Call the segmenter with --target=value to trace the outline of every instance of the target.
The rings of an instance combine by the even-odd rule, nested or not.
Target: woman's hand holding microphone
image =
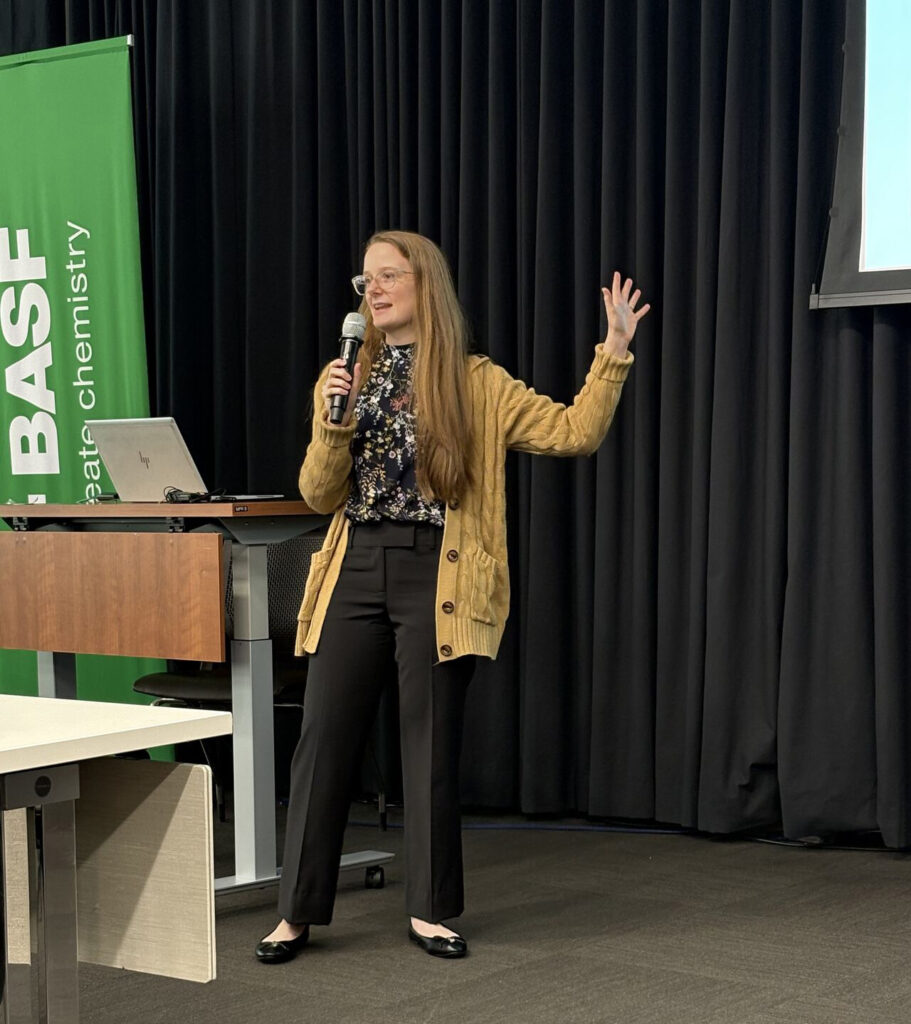
[[[361,363],[355,363],[353,375],[347,372],[345,359],[338,358],[329,363],[329,372],[322,390],[325,405],[327,420],[331,412],[331,405],[332,397],[338,395],[347,396],[347,405],[340,425],[343,427],[349,424],[361,383]]]

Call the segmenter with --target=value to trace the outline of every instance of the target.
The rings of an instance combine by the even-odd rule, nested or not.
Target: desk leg
[[[76,913],[76,872],[74,804],[79,794],[78,765],[67,764],[0,775],[0,807],[3,813],[2,836],[2,878],[7,905],[3,913],[4,964],[13,959],[16,970],[6,973],[3,1024],[40,1020],[44,1024],[79,1024]],[[34,965],[45,977],[33,999],[29,975]],[[11,920],[9,904],[18,903],[19,921]],[[37,902],[37,914],[32,913],[33,897]]]
[[[72,699],[76,699],[76,662],[74,654],[57,652],[37,651],[38,696]]]
[[[43,906],[43,924],[44,954],[46,968],[47,1024],[78,1024],[79,1014],[76,897],[76,870],[74,801],[45,804],[41,809],[42,829],[42,857],[43,885],[39,885]]]
[[[37,932],[37,912],[34,898],[35,886],[31,884],[34,858],[34,809],[6,812],[0,808],[0,1024],[31,1024],[36,1019],[38,974],[36,957],[32,956],[32,938]]]
[[[218,888],[276,879],[276,847],[273,711],[272,643],[268,636],[268,599],[267,554],[265,546],[249,546],[233,543],[234,640],[231,645],[231,657],[234,770],[235,877],[218,881]]]
[[[235,877],[236,884],[276,877],[275,792],[271,640],[233,641],[231,646],[234,767]]]

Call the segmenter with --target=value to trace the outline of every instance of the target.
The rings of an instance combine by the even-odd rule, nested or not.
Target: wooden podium
[[[266,545],[321,529],[327,521],[301,501],[237,502],[64,505],[4,505],[0,514],[13,531],[0,533],[0,647],[37,650],[39,696],[76,698],[75,653],[108,654],[208,661],[225,661],[225,543],[231,543],[235,635],[230,649],[234,735],[235,876],[216,880],[216,889],[263,885],[277,879],[274,799],[272,645],[269,635]]]

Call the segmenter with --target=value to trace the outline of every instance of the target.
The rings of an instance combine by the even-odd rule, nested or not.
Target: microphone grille
[[[344,321],[342,331],[342,335],[346,337],[355,337],[359,340],[362,340],[365,332],[366,322],[364,316],[357,312],[352,312],[347,315]]]

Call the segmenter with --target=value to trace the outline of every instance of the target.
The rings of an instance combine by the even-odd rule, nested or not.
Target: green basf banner
[[[140,271],[128,38],[121,38],[0,58],[0,365],[4,374],[0,394],[0,501],[75,503],[112,489],[85,423],[86,419],[148,416],[148,388]],[[133,701],[132,680],[162,664],[144,659],[82,657],[77,661],[78,693],[82,698]],[[0,692],[37,694],[36,658],[32,652],[0,651]]]

